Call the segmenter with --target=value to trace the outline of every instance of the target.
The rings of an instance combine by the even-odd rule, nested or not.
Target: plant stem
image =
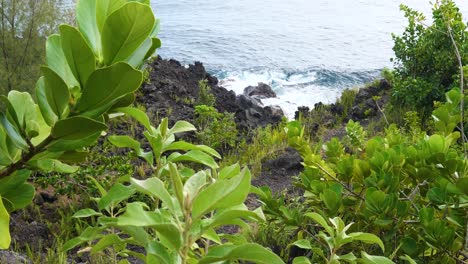
[[[2,179],[9,176],[16,171],[24,168],[27,162],[29,161],[36,155],[43,151],[48,144],[52,142],[53,139],[50,135],[49,137],[45,139],[42,143],[37,146],[33,147],[30,147],[30,150],[22,156],[20,160],[10,165],[1,171],[0,172],[0,179]]]

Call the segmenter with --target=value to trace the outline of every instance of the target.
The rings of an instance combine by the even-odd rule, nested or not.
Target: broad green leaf
[[[220,159],[221,157],[219,153],[215,150],[207,146],[203,145],[196,145],[183,141],[177,141],[164,148],[164,153],[165,151],[180,150],[186,151],[193,150],[199,150],[211,155]]]
[[[177,165],[173,163],[169,163],[169,169],[173,190],[173,191],[180,204],[181,208],[186,208],[187,204],[186,205],[185,200],[183,194],[183,186],[182,179],[178,170]]]
[[[79,139],[71,140],[67,140],[61,139],[54,141],[50,144],[48,145],[47,149],[50,151],[60,152],[61,151],[69,151],[78,150],[84,147],[87,147],[95,143],[100,136],[101,135],[101,131],[100,131],[96,133]]]
[[[52,136],[57,139],[70,140],[79,140],[95,134],[107,129],[106,125],[102,123],[89,118],[77,116],[58,121],[53,128],[51,132]]]
[[[123,6],[128,1],[124,0],[98,0],[100,1],[96,1],[96,21],[99,32],[103,33],[102,32],[103,27],[106,20],[112,13]]]
[[[168,131],[168,135],[193,131],[196,131],[196,129],[193,125],[188,122],[184,121],[179,121]]]
[[[395,264],[394,262],[389,259],[385,257],[380,256],[376,256],[370,255],[363,251],[361,251],[361,257],[363,258],[359,259],[360,264],[361,263],[368,264]]]
[[[99,210],[103,210],[109,206],[114,206],[123,201],[127,199],[132,195],[135,193],[135,189],[132,187],[125,186],[119,183],[120,184],[116,184],[99,200],[98,204],[98,208]]]
[[[279,257],[269,250],[257,244],[249,243],[242,245],[224,245],[218,246],[211,248],[207,255],[200,260],[199,264],[213,263],[216,262],[227,261],[240,260],[253,262],[259,264],[285,264]]]
[[[211,168],[215,169],[219,167],[218,165],[211,156],[202,151],[197,150],[193,150],[184,154],[174,153],[169,156],[167,160],[171,162],[175,162],[188,161],[197,163],[205,165]]]
[[[142,80],[142,73],[134,69],[129,65],[125,63],[118,63],[109,67],[96,70],[90,76],[83,90],[83,93],[76,107],[77,111],[91,117],[96,117],[104,113],[119,99],[137,90],[141,84]]]
[[[100,216],[103,214],[99,212],[96,212],[95,210],[87,208],[88,209],[84,209],[80,210],[73,215],[73,218],[85,218],[93,216]]]
[[[133,55],[128,58],[127,61],[129,64],[136,68],[140,67],[144,61],[150,57],[155,53],[156,49],[161,47],[161,42],[157,37],[159,30],[160,23],[159,19],[156,19],[155,25],[150,35],[140,46],[133,54]]]
[[[25,92],[12,91],[8,93],[8,98],[15,110],[16,116],[19,122],[20,130],[25,132],[31,138],[38,135],[38,130],[39,128],[36,122],[38,118],[35,104],[30,94]],[[33,126],[34,122],[35,124],[37,125]]]
[[[0,179],[0,195],[3,195],[11,190],[13,190],[17,188],[21,185],[25,183],[30,176],[31,175],[31,171],[27,170],[18,170],[14,172],[14,173],[7,177]]]
[[[312,247],[310,241],[306,240],[307,239],[303,239],[296,241],[291,245],[293,245],[300,248],[305,249],[311,249]]]
[[[38,135],[35,137],[31,139],[31,143],[35,146],[36,146],[43,142],[46,138],[50,136],[51,128],[46,122],[42,116],[40,108],[37,104],[35,107],[37,118],[35,121],[37,123],[38,127]]]
[[[169,264],[176,263],[173,259],[169,254],[166,248],[160,243],[156,241],[152,241],[146,246],[147,256],[146,263],[156,263]]]
[[[67,173],[73,173],[77,171],[78,171],[79,167],[77,166],[73,166],[66,164],[65,164],[58,160],[52,159],[38,159],[40,160],[35,160],[28,162],[28,165],[32,166],[44,172],[48,173],[52,172]]]
[[[37,81],[36,86],[36,91],[35,89],[36,97],[41,113],[45,121],[49,126],[53,126],[57,121],[58,120],[58,116],[57,116],[49,103],[47,95],[49,91],[46,90],[45,81],[45,77],[42,77]]]
[[[240,167],[237,163],[230,166],[223,168],[219,173],[219,179],[229,179],[240,173]]]
[[[189,201],[193,201],[193,200],[198,194],[202,187],[203,188],[206,183],[206,174],[204,171],[200,171],[195,174],[188,179],[185,183],[183,189],[183,193],[184,199],[188,199]]]
[[[1,194],[5,202],[5,206],[10,213],[17,210],[22,209],[29,205],[32,201],[34,197],[35,192],[35,188],[31,185],[27,183],[24,183],[17,186],[13,189],[8,190],[4,193]]]
[[[10,231],[9,230],[10,216],[7,211],[4,205],[2,200],[2,196],[0,194],[0,245],[0,249],[8,249],[10,245],[11,241]]]
[[[93,0],[79,0],[77,4],[76,14],[76,18],[80,31],[83,35],[90,46],[96,55],[100,58],[102,57],[101,46],[101,36],[99,32],[97,21],[97,17],[96,4],[99,1]]]
[[[19,120],[16,113],[15,107],[13,107],[12,103],[7,96],[3,95],[0,95],[0,112],[6,113],[5,114],[5,115],[10,122],[17,127],[21,127]]]
[[[199,194],[193,201],[192,214],[193,219],[198,219],[207,213],[219,208],[225,208],[238,205],[244,202],[250,190],[250,181],[251,177],[250,172],[245,168],[240,174],[228,180],[219,180],[202,191]]]
[[[87,227],[81,234],[81,235],[70,240],[66,242],[63,246],[63,251],[68,251],[88,241],[94,240],[98,238],[104,236],[101,234],[105,227]]]
[[[116,234],[109,234],[100,239],[92,248],[91,253],[94,254],[99,252],[102,251],[108,247],[115,245],[124,244],[125,242]]]
[[[152,227],[173,246],[175,251],[179,249],[182,244],[182,240],[181,231],[177,227],[177,226],[163,218],[162,214],[155,212],[149,212],[144,210],[141,203],[131,203],[127,205],[126,210],[124,214],[118,218],[117,224],[123,226],[148,227]]]
[[[102,41],[104,64],[109,65],[120,61],[124,61],[132,55],[136,50],[150,35],[155,24],[155,20],[153,12],[149,6],[131,1],[110,15],[105,22],[102,31]]]
[[[4,114],[5,113],[0,113],[0,122],[3,126],[4,130],[11,140],[16,147],[23,150],[27,150],[28,149],[28,145],[24,138],[21,135],[16,127],[11,123],[10,122]]]
[[[233,220],[240,219],[244,219],[254,221],[262,221],[261,217],[255,212],[247,210],[249,209],[243,204],[242,205],[236,206],[226,209],[218,211],[212,218],[206,221],[204,225],[204,229],[209,228],[215,228],[220,226],[227,225],[231,224]]]
[[[118,108],[113,111],[123,113],[130,116],[135,119],[146,128],[147,131],[153,132],[154,128],[153,128],[149,119],[146,113],[136,108],[132,107],[126,107],[122,108]]]
[[[110,109],[110,111],[111,113],[115,111],[115,109],[126,107],[130,106],[134,102],[136,98],[134,93],[129,93],[124,96],[120,98],[114,103]]]
[[[173,202],[172,197],[165,187],[164,183],[160,179],[152,177],[146,180],[138,180],[133,178],[132,177],[130,181],[137,191],[148,195],[154,198],[160,199],[169,209],[172,213],[176,214],[176,208]]]
[[[49,105],[53,112],[57,115],[58,119],[63,119],[68,115],[69,109],[68,104],[70,100],[70,94],[67,85],[61,77],[51,69],[47,67],[42,67],[41,70],[44,77],[44,89],[46,98]]]
[[[95,56],[92,50],[85,40],[83,36],[76,28],[66,25],[60,25],[61,42],[63,51],[71,70],[75,77],[83,88],[91,73],[95,70],[96,62]]]
[[[79,86],[78,82],[75,78],[71,70],[64,53],[62,48],[61,37],[58,35],[52,35],[48,37],[46,44],[46,58],[47,66],[61,78],[66,84],[68,88]]]
[[[0,155],[0,166],[7,166],[9,165],[15,161],[10,152],[7,145],[6,136],[7,136],[2,126],[0,126],[0,153],[2,153],[2,155]]]
[[[356,240],[361,241],[368,244],[378,244],[382,250],[384,252],[385,252],[385,248],[383,243],[381,239],[375,235],[373,234],[368,233],[356,232],[357,233],[352,233],[348,235],[354,239],[352,240]]]
[[[153,153],[151,152],[144,152],[144,150],[140,148],[140,143],[137,141],[128,136],[110,136],[108,139],[113,145],[122,148],[130,148],[134,151],[136,155],[144,159],[151,165],[153,165],[154,161]]]
[[[310,260],[305,257],[296,257],[295,259],[294,257],[293,264],[311,264]]]
[[[328,234],[332,234],[334,233],[333,229],[320,214],[316,213],[307,213],[304,215],[310,218],[316,222],[320,225],[326,230]]]

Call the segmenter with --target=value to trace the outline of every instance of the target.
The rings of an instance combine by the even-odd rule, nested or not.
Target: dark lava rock
[[[279,193],[286,190],[290,190],[293,188],[292,181],[293,177],[299,175],[303,171],[303,167],[301,163],[302,159],[299,153],[293,148],[289,147],[285,149],[284,153],[280,154],[276,159],[270,160],[265,161],[262,165],[262,172],[260,176],[252,180],[252,185],[259,187],[264,186],[269,186],[274,193]]]
[[[0,263],[9,264],[29,264],[33,262],[27,258],[29,257],[26,256],[26,255],[10,251],[6,251],[0,250]]]
[[[299,120],[300,116],[305,117],[303,116],[307,116],[310,110],[310,108],[306,106],[301,106],[297,108],[299,109],[295,112],[294,120]]]
[[[260,99],[271,98],[276,98],[276,94],[270,86],[266,84],[260,82],[257,86],[249,86],[244,89],[243,94],[246,96],[255,97],[253,96],[260,98]]]
[[[236,122],[240,130],[249,130],[261,126],[278,123],[282,117],[280,112],[275,109],[263,107],[260,100],[249,97],[239,98],[233,91],[229,91],[223,87],[218,86],[218,82],[217,78],[207,73],[202,63],[197,62],[192,65],[185,67],[179,62],[175,60],[166,60],[158,58],[148,66],[151,68],[149,79],[142,87],[140,95],[137,98],[137,102],[145,106],[152,120],[156,120],[162,117],[168,117],[171,125],[180,120],[185,120],[189,122],[193,122],[194,116],[194,103],[198,100],[199,94],[199,90],[198,81],[206,79],[212,88],[212,92],[216,99],[215,108],[220,112],[227,112],[234,113]],[[259,84],[260,90],[266,90],[265,86]]]

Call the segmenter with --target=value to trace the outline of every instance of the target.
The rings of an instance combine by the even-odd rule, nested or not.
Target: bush
[[[195,123],[199,129],[197,136],[198,140],[203,144],[211,146],[216,149],[222,150],[226,150],[230,147],[234,147],[238,139],[238,133],[233,113],[219,113],[214,107],[205,105],[199,105],[195,107]]]
[[[434,6],[432,14],[432,25],[427,26],[423,25],[424,18],[423,14],[404,5],[400,7],[408,21],[408,25],[402,36],[393,35],[395,56],[393,60],[395,64],[393,98],[393,104],[408,106],[414,109],[423,109],[423,119],[428,117],[433,108],[433,101],[444,101],[444,93],[455,86],[459,86],[458,76],[459,72],[459,66],[454,48],[448,32],[448,25],[450,25],[454,39],[458,46],[462,55],[462,61],[468,61],[467,25],[463,22],[462,15],[452,0],[444,0]]]
[[[197,105],[204,105],[212,107],[215,105],[216,100],[215,96],[211,93],[211,88],[209,85],[207,80],[206,79],[204,80],[200,80],[198,83],[199,89],[199,93],[198,98]]]

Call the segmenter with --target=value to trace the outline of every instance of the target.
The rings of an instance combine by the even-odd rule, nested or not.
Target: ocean
[[[279,97],[263,103],[280,105],[288,116],[292,116],[297,107],[302,105],[311,106],[318,102],[334,102],[343,89],[357,87],[379,76],[380,71],[385,67],[392,67],[390,59],[393,55],[393,46],[392,33],[400,34],[405,29],[406,21],[398,6],[403,3],[424,12],[430,20],[431,5],[428,0],[288,0],[159,0],[151,2],[156,15],[161,21],[161,30],[160,37],[164,46],[157,52],[164,58],[173,58],[187,64],[197,61],[203,62],[208,71],[220,79],[221,85],[240,94],[246,86],[263,82],[271,85]],[[468,19],[468,2],[461,0],[456,1],[463,13]]]

